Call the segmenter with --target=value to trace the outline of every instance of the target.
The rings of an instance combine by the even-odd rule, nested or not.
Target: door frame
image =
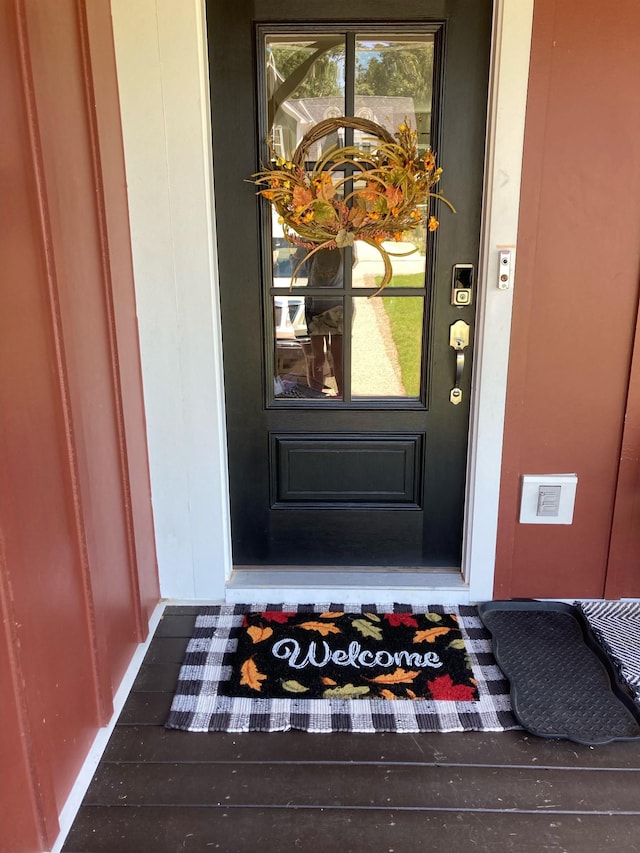
[[[260,600],[269,586],[268,598],[323,600],[337,595],[336,577],[318,578],[318,573],[288,572],[285,579],[253,570],[250,582],[232,572],[223,377],[215,227],[206,34],[204,0],[177,3],[173,0],[111,0],[125,149],[156,539],[162,597],[181,600]],[[392,601],[400,595],[413,601],[474,601],[492,598],[503,432],[513,291],[497,289],[499,250],[509,248],[515,258],[530,49],[534,0],[495,0],[489,88],[485,184],[478,283],[475,356],[470,425],[462,574],[458,583],[433,574],[388,573],[363,586],[362,575],[340,583],[341,599]]]

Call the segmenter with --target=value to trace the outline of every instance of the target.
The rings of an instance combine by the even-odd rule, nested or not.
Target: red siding
[[[617,485],[605,591],[605,598],[633,597],[640,598],[640,315],[636,330],[634,353],[631,370],[620,460],[620,467]]]
[[[158,602],[158,583],[147,455],[146,429],[133,278],[123,144],[120,128],[120,117],[115,59],[111,22],[110,4],[106,2],[86,3],[87,46],[90,50],[90,65],[96,109],[93,115],[94,146],[99,157],[101,180],[103,226],[109,250],[111,300],[110,321],[113,327],[112,347],[117,354],[116,368],[121,393],[117,398],[120,429],[119,436],[123,453],[123,481],[128,490],[130,547],[138,569],[138,592],[145,624]]]
[[[149,490],[119,114],[107,1],[91,0],[88,19],[84,2],[61,0],[51,3],[1,0],[3,104],[7,117],[0,140],[3,183],[1,217],[3,276],[0,298],[0,527],[2,539],[1,581],[3,630],[0,677],[10,684],[8,716],[0,730],[3,770],[0,797],[3,807],[0,849],[9,853],[38,850],[51,845],[57,835],[57,818],[97,729],[112,713],[112,699],[137,644],[144,638],[149,615],[158,597]]]
[[[536,0],[527,118],[505,440],[495,596],[598,597],[603,595],[640,278],[640,112],[638,108],[640,61],[636,36],[640,29],[640,4],[635,0],[623,0],[611,7],[596,0]],[[522,473],[577,472],[579,480],[573,526],[518,525],[519,484]]]
[[[0,585],[0,610],[3,630],[0,636],[0,695],[2,699],[2,731],[0,735],[0,763],[5,783],[11,789],[5,791],[5,784],[0,788],[0,851],[40,851],[44,847],[39,819],[40,812],[36,782],[32,774],[26,745],[30,741],[25,729],[27,722],[22,704],[23,696],[20,684],[17,680],[18,668],[13,657],[13,635],[5,582]],[[6,577],[4,564],[0,553],[0,578]]]

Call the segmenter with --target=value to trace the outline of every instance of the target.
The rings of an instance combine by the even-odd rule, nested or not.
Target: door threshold
[[[361,570],[350,568],[342,571],[334,569],[248,569],[239,567],[233,571],[226,585],[226,602],[231,603],[261,603],[322,604],[334,602],[349,604],[390,604],[397,603],[420,604],[469,604],[469,588],[457,570],[430,571],[405,569],[392,569]]]

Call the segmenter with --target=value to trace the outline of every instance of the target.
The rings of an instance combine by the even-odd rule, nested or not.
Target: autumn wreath
[[[385,287],[392,278],[391,253],[382,246],[384,240],[403,240],[403,235],[425,219],[429,232],[437,229],[439,222],[429,210],[430,198],[440,199],[454,211],[450,201],[431,190],[439,180],[443,169],[436,168],[435,155],[429,150],[419,154],[416,133],[405,120],[394,136],[377,123],[363,118],[340,117],[327,119],[316,124],[305,134],[290,160],[275,156],[271,166],[255,174],[251,179],[259,188],[258,192],[274,206],[288,242],[308,249],[308,254],[293,272],[292,284],[303,263],[321,249],[341,249],[359,240],[377,248],[384,262],[384,275],[377,293]],[[373,143],[370,151],[356,146],[331,146],[320,158],[312,170],[304,170],[309,147],[340,128],[352,128],[367,134],[367,143]],[[345,194],[345,186],[351,183],[353,188]],[[346,169],[346,176],[338,177]]]

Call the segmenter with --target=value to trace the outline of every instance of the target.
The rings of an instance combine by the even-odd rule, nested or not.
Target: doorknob
[[[464,349],[469,345],[469,324],[462,320],[458,320],[450,326],[450,338],[449,345],[454,349],[456,358],[455,384],[450,393],[450,402],[454,405],[458,405],[462,400],[462,390],[460,386],[464,368],[465,360]]]

